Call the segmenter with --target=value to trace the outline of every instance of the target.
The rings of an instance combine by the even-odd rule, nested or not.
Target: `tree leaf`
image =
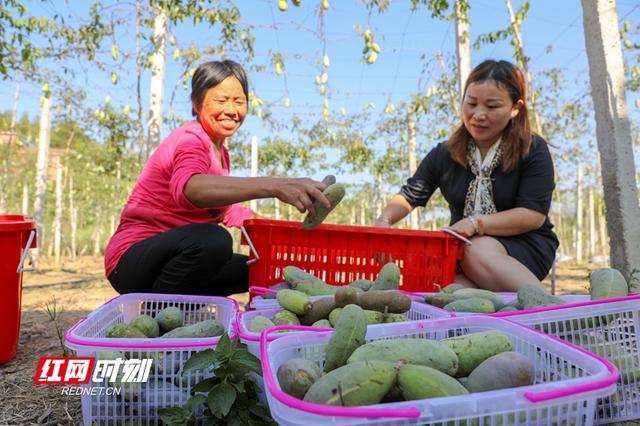
[[[195,413],[199,407],[199,406],[203,405],[207,403],[207,398],[204,394],[200,393],[193,396],[189,399],[185,405],[184,409],[191,413]]]
[[[193,391],[196,392],[204,392],[202,393],[210,392],[213,388],[215,386],[218,384],[220,380],[216,378],[208,378],[200,381],[193,387]]]
[[[221,337],[216,347],[215,351],[218,361],[222,362],[227,359],[228,359],[232,356],[234,348],[229,338],[227,333],[225,332]]]
[[[233,355],[231,359],[232,363],[241,365],[245,368],[250,370],[258,375],[262,376],[262,370],[260,360],[256,356],[245,350],[237,350]]]
[[[222,417],[227,415],[236,399],[236,390],[230,385],[228,383],[222,382],[210,390],[207,400],[208,405],[213,414]]]
[[[248,407],[250,412],[254,415],[270,424],[274,424],[271,416],[270,411],[263,403],[256,403],[258,404],[253,404]]]
[[[216,352],[212,349],[207,349],[203,351],[196,352],[186,361],[182,372],[197,369],[195,370],[205,369],[213,365],[217,362],[217,357]]]
[[[186,426],[191,419],[192,419],[190,413],[182,407],[172,407],[170,408],[162,408],[158,409],[158,413],[163,422],[170,426]]]

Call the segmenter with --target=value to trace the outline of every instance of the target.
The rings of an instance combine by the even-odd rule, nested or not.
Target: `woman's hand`
[[[386,228],[390,228],[392,225],[389,219],[381,215],[381,216],[377,218],[373,226],[376,227]]]
[[[323,183],[307,178],[281,178],[275,180],[273,192],[273,196],[284,202],[297,208],[302,213],[308,211],[311,216],[315,218],[315,210],[312,203],[316,200],[326,208],[331,208],[331,204],[322,192],[326,187]]]
[[[473,224],[469,218],[463,218],[448,228],[458,233],[465,234],[470,237],[476,234],[475,228]]]

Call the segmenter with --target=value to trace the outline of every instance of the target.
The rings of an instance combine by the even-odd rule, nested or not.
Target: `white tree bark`
[[[251,139],[251,177],[258,177],[258,140],[257,136],[252,136]],[[250,207],[253,212],[257,213],[258,203],[257,205],[257,200],[250,200]]]
[[[356,206],[354,205],[352,205],[350,209],[350,220],[349,224],[353,226],[354,225],[356,225],[356,214],[357,216],[356,210]]]
[[[438,61],[439,67],[442,73],[444,79],[447,83],[448,88],[451,107],[456,117],[460,117],[459,107],[459,103],[455,91],[454,86],[449,79],[448,73],[445,62],[444,63],[444,58],[441,52],[437,51],[435,55]]]
[[[588,254],[589,260],[592,262],[596,254],[596,240],[595,217],[594,192],[593,186],[590,186],[588,192],[588,221],[589,231]]]
[[[99,206],[96,206],[95,211],[95,219],[94,238],[94,242],[93,255],[97,257],[100,253],[102,232],[101,225],[101,210]]]
[[[407,120],[408,142],[409,171],[409,176],[413,176],[417,168],[416,151],[416,140],[415,117],[413,104],[407,107]],[[414,208],[410,214],[410,223],[411,229],[418,229],[418,210]]]
[[[60,265],[62,231],[63,201],[63,168],[59,157],[55,157],[56,182],[55,193],[55,208],[53,232],[54,235],[53,252],[56,265]]]
[[[470,37],[468,14],[468,0],[455,0],[456,45],[457,61],[458,65],[457,70],[457,76],[459,88],[458,92],[460,97],[457,104],[460,104],[464,91],[464,85],[471,70],[471,60]]]
[[[584,28],[593,101],[595,109],[597,142],[600,154],[607,223],[610,241],[611,262],[613,267],[619,270],[628,278],[633,269],[640,267],[640,207],[638,199],[629,115],[624,86],[624,66],[621,48],[616,5],[615,0],[582,0]]]
[[[22,214],[26,216],[30,215],[29,214],[29,187],[27,183],[23,183],[22,204]]]
[[[576,195],[576,206],[575,251],[575,257],[578,264],[582,263],[583,257],[582,229],[583,227],[583,192],[582,188],[583,182],[583,174],[582,165],[579,164],[577,168]]]
[[[152,73],[150,87],[150,100],[148,130],[148,140],[146,158],[148,158],[152,150],[156,148],[159,144],[161,139],[161,128],[163,113],[163,107],[166,53],[166,41],[168,29],[168,19],[166,11],[160,7],[156,7],[155,10],[153,43],[154,47],[152,58],[152,65],[151,69]]]
[[[49,154],[51,122],[50,116],[51,108],[51,99],[47,96],[42,96],[41,102],[39,140],[37,160],[35,193],[34,204],[34,217],[37,229],[38,237],[38,248],[33,252],[34,262],[34,266],[37,265],[37,261],[40,249],[44,247],[45,238],[44,227],[45,206],[46,196],[47,180],[48,158]]]
[[[69,202],[70,226],[70,244],[71,258],[76,261],[77,251],[77,222],[78,212],[76,207],[75,209],[74,190],[74,184],[73,175],[69,174],[69,190],[68,194]]]
[[[520,29],[520,24],[516,19],[510,0],[505,0],[510,19],[510,22],[514,33],[515,41],[515,46],[522,60],[521,66],[526,80],[527,89],[529,101],[529,108],[532,120],[531,127],[536,133],[541,133],[542,124],[536,108],[536,95],[533,89],[531,74],[528,67],[528,59],[525,54],[524,49],[524,44]]]
[[[274,202],[275,218],[276,220],[280,220],[281,212],[281,204],[279,199],[278,198],[274,198]]]
[[[384,198],[383,193],[383,178],[381,173],[377,173],[375,177],[375,210],[376,218],[379,217],[383,209],[383,202]]]

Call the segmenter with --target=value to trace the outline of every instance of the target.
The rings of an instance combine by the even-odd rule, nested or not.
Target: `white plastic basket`
[[[261,334],[261,354],[268,401],[273,418],[281,425],[405,425],[497,425],[593,425],[596,398],[612,394],[618,377],[616,368],[606,360],[551,336],[512,322],[486,316],[464,317],[390,324],[382,328],[368,328],[366,340],[390,339],[402,337],[440,339],[446,336],[460,335],[491,330],[500,330],[508,335],[516,351],[527,356],[534,363],[536,376],[534,385],[456,396],[380,404],[363,407],[346,407],[328,406],[304,402],[285,393],[280,389],[275,375],[279,366],[288,359],[302,357],[323,363],[325,347],[331,336],[331,331],[289,334],[268,343],[268,334],[291,326],[272,327]],[[310,327],[292,327],[306,330]]]
[[[203,371],[191,371],[182,375],[182,367],[191,354],[217,345],[220,337],[200,338],[134,338],[106,338],[106,332],[112,324],[129,322],[139,314],[153,315],[166,307],[175,306],[182,310],[186,325],[205,320],[216,319],[224,325],[232,340],[235,336],[233,325],[238,309],[237,303],[231,299],[220,297],[182,295],[133,293],[119,296],[106,303],[70,328],[65,334],[65,345],[76,352],[77,356],[105,359],[154,358],[148,382],[139,384],[124,383],[120,386],[105,380],[101,383],[92,383],[81,385],[83,392],[81,398],[84,425],[121,425],[127,422],[134,424],[161,424],[157,414],[157,408],[184,405],[189,398],[192,386],[205,376]]]
[[[589,301],[587,296],[585,302],[520,311],[493,314],[492,316],[504,318],[521,323],[572,342],[590,351],[604,355],[617,366],[620,374],[617,390],[613,395],[598,400],[595,416],[595,424],[605,424],[640,418],[640,294],[620,298]]]
[[[590,300],[590,295],[559,295],[558,297],[567,302],[568,304],[585,302]],[[517,299],[517,293],[513,292],[496,292],[495,294],[499,295],[507,303],[511,302]],[[428,295],[435,295],[439,293],[426,293],[404,292],[407,295],[413,299],[411,300],[422,301],[424,304],[424,297]],[[491,314],[485,314],[470,312],[451,312],[456,316],[483,315],[493,315]],[[508,313],[521,312],[528,312],[525,310],[521,311],[512,311]]]

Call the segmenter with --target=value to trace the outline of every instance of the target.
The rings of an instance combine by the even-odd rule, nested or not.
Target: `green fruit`
[[[277,294],[277,299],[280,305],[285,309],[299,315],[303,315],[310,311],[312,307],[312,305],[308,295],[302,292],[295,290],[280,290]]]
[[[159,326],[155,319],[148,315],[139,315],[131,321],[129,325],[133,326],[143,332],[147,337],[154,338],[160,336],[160,331]]]
[[[110,326],[106,333],[106,337],[111,338],[147,338],[147,336],[139,329],[129,325],[120,323]]]
[[[397,265],[393,262],[389,262],[384,265],[381,269],[378,275],[372,288],[372,290],[393,290],[398,289],[400,281],[401,274],[399,269]]]
[[[341,313],[343,308],[335,308],[330,312],[329,317],[330,324],[331,324],[334,328],[336,324],[339,317]]]
[[[374,284],[374,282],[370,280],[366,279],[358,279],[349,284],[350,287],[352,287],[360,289],[365,292],[369,290]]]
[[[365,338],[367,327],[367,320],[365,312],[358,305],[347,305],[340,314],[334,326],[334,330],[328,343],[325,349],[325,356],[324,371],[329,372],[346,364],[347,360],[355,350],[365,342]]]
[[[525,386],[533,384],[535,380],[535,372],[533,363],[526,356],[516,352],[507,351],[497,354],[480,363],[468,376],[466,388],[471,392],[480,392],[492,390]]]
[[[455,352],[458,358],[458,369],[454,377],[466,377],[481,363],[488,358],[499,353],[514,350],[511,342],[506,334],[500,331],[487,331],[449,338],[440,341]]]
[[[364,361],[382,361],[386,362],[429,366],[449,375],[455,374],[458,369],[458,359],[456,353],[442,342],[434,340],[414,338],[397,338],[395,339],[386,339],[369,342],[359,347],[352,353],[347,362],[352,363]]]
[[[332,326],[329,320],[325,319],[321,319],[313,323],[311,326],[316,327],[332,327]]]
[[[501,309],[505,304],[505,303],[501,296],[498,295],[491,291],[482,289],[466,288],[453,291],[453,295],[471,298],[481,298],[486,299],[492,302],[496,310]]]
[[[466,312],[483,313],[487,314],[495,312],[495,307],[493,303],[489,300],[481,298],[466,298],[462,299],[456,300],[444,306],[443,309],[454,312]]]
[[[623,275],[618,270],[611,268],[601,268],[592,272],[589,277],[591,299],[595,300],[628,296],[628,285]]]
[[[250,332],[257,333],[261,333],[264,329],[275,326],[275,325],[270,319],[265,317],[266,316],[258,315],[251,319],[248,329]]]
[[[272,322],[276,325],[300,325],[300,322],[297,316],[293,313],[286,310],[282,310],[275,313],[271,319]]]
[[[216,320],[204,320],[191,325],[176,328],[162,335],[162,338],[167,338],[208,337],[214,337],[222,335],[225,330],[224,326]]]
[[[334,298],[336,307],[342,308],[349,304],[357,304],[358,298],[358,293],[354,287],[344,286],[337,289]]]
[[[277,376],[281,389],[285,392],[297,398],[302,399],[310,387],[322,376],[322,372],[317,363],[306,359],[297,358],[287,360],[287,361],[280,365],[277,371]]]
[[[333,297],[326,297],[324,298],[318,299],[312,302],[312,308],[306,314],[299,316],[300,323],[303,325],[311,325],[320,320],[328,318],[332,310],[336,308],[335,302]]]
[[[155,319],[159,325],[161,333],[165,333],[183,325],[183,315],[182,311],[178,308],[174,306],[170,306],[161,310],[156,314]]]
[[[324,189],[323,193],[330,203],[330,208],[327,208],[317,201],[312,202],[316,214],[314,218],[311,218],[308,214],[305,218],[300,229],[312,230],[323,222],[329,214],[345,196],[346,190],[344,185],[340,183],[335,183]]]
[[[437,370],[430,367],[419,365],[403,365],[398,372],[398,384],[403,396],[406,401],[467,394],[469,393],[465,387],[452,377]]]
[[[396,369],[394,364],[376,361],[368,361],[345,365],[336,369],[323,376],[312,385],[304,396],[305,401],[319,404],[339,406],[354,406],[378,404],[391,389],[395,382],[396,376]]]
[[[566,302],[558,297],[547,294],[541,286],[534,284],[523,284],[518,288],[517,297],[518,302],[522,309],[530,309],[534,308],[554,305],[565,304]]]

